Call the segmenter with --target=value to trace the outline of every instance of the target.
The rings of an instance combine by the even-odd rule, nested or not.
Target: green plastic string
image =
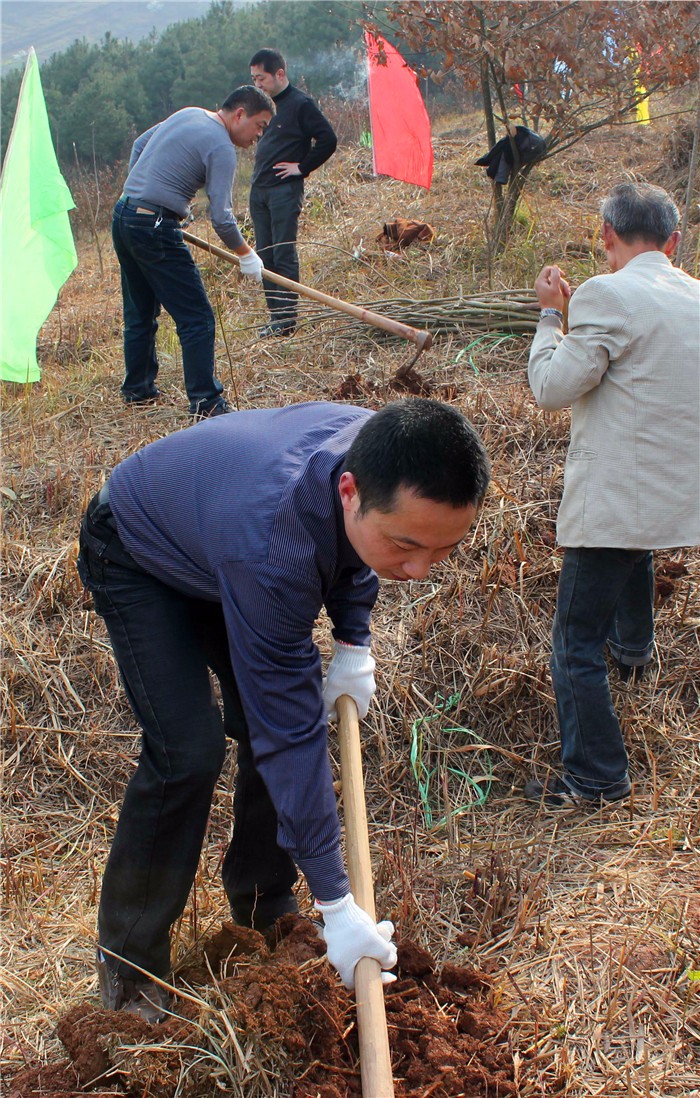
[[[476,377],[480,376],[480,372],[475,362],[471,352],[477,348],[484,351],[492,351],[498,348],[504,342],[517,338],[513,333],[503,333],[499,335],[492,333],[485,333],[477,337],[459,352],[453,361],[455,365],[466,355],[468,355],[468,361]]]
[[[430,716],[418,718],[413,724],[410,757],[412,769],[417,785],[427,827],[444,826],[448,820],[448,815],[435,819],[433,806],[440,792],[435,793],[436,777],[440,774],[439,755],[449,755],[450,746],[430,742],[430,723],[457,707],[461,697],[459,693],[450,696],[445,700],[439,696],[436,702],[436,712]],[[470,791],[471,800],[451,807],[449,819],[461,815],[474,807],[484,805],[491,791],[493,780],[493,771],[490,753],[486,750],[478,753],[485,766],[486,773],[474,776],[461,767],[450,765],[443,766],[443,771],[457,779],[461,787]],[[485,743],[473,730],[460,726],[451,726],[440,729],[436,735],[441,738],[454,735],[468,738],[479,744]],[[431,756],[435,752],[439,760],[431,766]]]

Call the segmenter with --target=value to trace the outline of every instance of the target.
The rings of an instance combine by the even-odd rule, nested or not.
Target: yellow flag
[[[636,119],[639,124],[650,124],[649,98],[646,98],[636,104]],[[639,79],[639,69],[635,75],[635,93],[638,95],[646,95],[646,89]]]

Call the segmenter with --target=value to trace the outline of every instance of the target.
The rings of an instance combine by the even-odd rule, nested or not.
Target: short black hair
[[[250,117],[263,111],[267,111],[274,115],[276,111],[275,103],[268,94],[253,85],[244,85],[231,92],[221,106],[221,110],[234,111],[243,106],[246,115]]]
[[[266,73],[273,75],[281,69],[286,72],[286,62],[280,51],[270,48],[262,48],[254,54],[249,63],[249,67],[256,66],[261,66]]]
[[[490,477],[490,463],[480,438],[470,421],[454,407],[431,399],[407,398],[387,404],[361,427],[347,454],[343,470],[353,473],[359,495],[361,515],[374,508],[387,513],[394,509],[397,491],[401,488],[413,490],[420,497],[462,508],[471,505],[478,506],[486,493]]]
[[[677,228],[680,220],[678,208],[672,198],[663,188],[647,183],[629,181],[615,186],[601,205],[601,215],[623,242],[629,244],[640,239],[662,247]]]

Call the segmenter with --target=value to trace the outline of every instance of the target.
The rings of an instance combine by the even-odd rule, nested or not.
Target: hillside
[[[490,186],[474,162],[487,146],[480,116],[449,117],[436,125],[434,184],[429,193],[371,174],[371,151],[350,141],[309,182],[300,237],[301,281],[323,292],[388,313],[404,305],[437,336],[415,365],[423,390],[464,410],[480,432],[493,461],[493,483],[472,537],[422,583],[382,583],[372,628],[378,692],[362,731],[367,805],[378,914],[395,922],[402,943],[400,980],[386,991],[399,1095],[413,1098],[700,1098],[699,690],[700,678],[700,549],[657,553],[657,651],[649,672],[639,685],[613,684],[631,760],[634,796],[618,805],[552,816],[523,800],[523,782],[557,763],[557,729],[548,665],[559,560],[554,533],[570,427],[568,414],[539,411],[526,381],[529,336],[448,323],[459,302],[481,292],[525,300],[543,263],[558,262],[575,285],[605,269],[597,205],[611,184],[631,175],[664,185],[682,202],[688,175],[688,103],[653,101],[651,125],[602,131],[534,171],[508,252],[495,258],[484,245]],[[4,387],[5,636],[4,951],[0,974],[6,1036],[1,1065],[8,1097],[207,1098],[358,1098],[359,1078],[353,1004],[320,958],[314,937],[296,929],[276,945],[232,931],[219,877],[228,838],[236,773],[234,748],[220,779],[195,889],[173,936],[182,1016],[153,1031],[99,1010],[94,957],[98,884],[139,738],[119,681],[102,620],[89,610],[74,566],[79,517],[116,463],[148,442],[188,425],[179,342],[167,317],[159,334],[161,403],[136,409],[120,402],[123,361],[119,277],[105,214],[114,196],[102,182],[99,252],[89,230],[92,192],[76,189],[79,265],[40,336],[41,384]],[[217,315],[217,362],[229,401],[241,409],[312,400],[348,401],[374,407],[409,391],[395,376],[414,348],[307,301],[294,339],[260,341],[256,332],[266,318],[262,294],[224,261],[196,254]],[[427,221],[436,239],[398,253],[383,251],[376,239],[384,223],[398,216]],[[687,271],[700,275],[700,231],[694,214],[685,251]],[[234,207],[245,222],[247,156]],[[201,203],[192,232],[213,235]],[[325,618],[316,638],[325,659],[331,646]],[[303,914],[314,914],[303,882],[298,895]],[[329,746],[337,777],[338,743],[332,730]]]
[[[62,51],[77,39],[86,39],[88,43],[98,43],[108,33],[117,38],[128,38],[134,43],[154,32],[160,32],[173,23],[203,16],[210,6],[210,0],[71,0],[3,0],[0,10],[1,28],[1,57],[3,73],[23,63],[29,47],[34,46],[40,62],[46,60],[54,53]]]

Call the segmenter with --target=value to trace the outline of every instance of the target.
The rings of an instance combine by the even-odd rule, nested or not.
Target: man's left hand
[[[292,177],[297,177],[301,176],[301,173],[298,162],[278,162],[272,167],[276,174],[281,179],[286,179]]]
[[[378,961],[383,970],[389,970],[397,964],[397,949],[392,940],[394,925],[389,921],[375,922],[354,900],[351,892],[339,900],[325,903],[316,901],[315,909],[322,913],[324,921],[324,936],[327,946],[328,960],[338,972],[346,988],[353,989],[355,984],[355,966],[362,957],[370,957]],[[382,971],[381,976],[383,984],[392,982],[397,978],[388,971]]]
[[[253,278],[256,282],[261,282],[263,277],[264,267],[262,261],[258,255],[253,249],[250,249],[243,254],[238,256],[241,273],[246,276]]]
[[[563,271],[557,266],[549,265],[544,267],[536,279],[534,287],[541,307],[554,308],[563,312],[565,304],[571,295],[571,289],[569,284],[563,276]]]

